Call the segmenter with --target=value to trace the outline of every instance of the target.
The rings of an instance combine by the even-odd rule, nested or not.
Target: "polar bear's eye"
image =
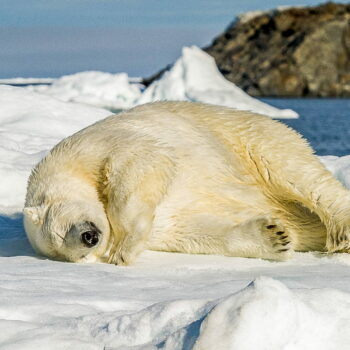
[[[88,231],[81,234],[81,239],[84,244],[88,247],[92,247],[96,245],[97,244],[99,240],[99,236],[98,232],[94,231]]]

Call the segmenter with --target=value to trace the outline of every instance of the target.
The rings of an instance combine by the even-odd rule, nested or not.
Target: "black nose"
[[[99,240],[99,236],[98,232],[94,231],[89,231],[82,233],[81,238],[82,242],[88,247],[92,247],[96,245],[97,244]]]

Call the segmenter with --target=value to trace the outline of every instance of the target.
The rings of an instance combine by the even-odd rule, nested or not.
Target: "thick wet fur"
[[[281,123],[257,114],[197,103],[179,102],[158,102],[137,107],[119,115],[109,117],[63,140],[35,167],[29,179],[24,214],[24,224],[29,240],[37,251],[54,259],[82,262],[99,261],[125,265],[133,262],[144,249],[285,260],[295,251],[348,251],[350,247],[350,194],[322,165],[305,140],[294,131]]]

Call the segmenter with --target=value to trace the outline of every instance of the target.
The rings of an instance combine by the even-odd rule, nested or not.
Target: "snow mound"
[[[95,325],[90,332],[96,338],[102,340],[108,346],[118,349],[123,349],[127,346],[137,349],[163,349],[170,350],[183,349],[204,350],[208,349],[227,350],[231,349],[238,350],[276,350],[285,349],[292,350],[305,349],[314,350],[345,349],[350,340],[350,333],[346,331],[350,328],[350,295],[339,291],[323,289],[315,291],[309,290],[301,290],[294,292],[278,281],[268,277],[259,277],[242,290],[217,301],[207,302],[193,301],[189,300],[160,303],[152,306],[137,313],[97,322],[89,319]]]
[[[63,101],[70,102],[77,102],[113,110],[127,109],[134,105],[141,95],[140,87],[136,84],[130,84],[127,73],[113,74],[95,71],[87,71],[71,75],[64,76],[56,80],[50,85],[30,86],[28,88],[34,91],[53,96]]]
[[[26,187],[26,181],[33,166],[57,143],[63,138],[98,120],[107,116],[111,113],[105,110],[72,103],[61,102],[56,99],[20,88],[7,86],[0,86],[0,176],[1,180],[0,193],[0,206],[13,207],[18,209],[22,206]]]
[[[320,157],[321,162],[326,166],[328,170],[332,172],[335,177],[346,187],[350,189],[350,155],[341,157],[333,156],[326,156]]]
[[[57,295],[57,305],[50,305],[48,314],[47,296],[43,297],[45,307],[37,314],[30,314],[31,306],[23,307],[14,314],[9,305],[0,308],[2,315],[0,325],[4,331],[0,336],[0,349],[14,350],[27,349],[53,349],[74,348],[78,349],[143,350],[175,350],[179,349],[194,350],[216,349],[221,350],[277,350],[286,349],[290,350],[313,349],[317,350],[346,349],[350,340],[350,334],[347,330],[350,326],[350,294],[330,289],[309,290],[304,288],[294,291],[279,281],[268,277],[260,277],[241,290],[211,301],[198,299],[182,299],[158,302],[135,311],[108,311],[94,310],[84,303],[84,296],[74,301],[75,293],[70,302]],[[62,303],[71,307],[72,311],[62,311]],[[52,291],[48,293],[54,302],[54,295]],[[54,311],[59,313],[53,318]],[[42,326],[43,320],[46,325]]]
[[[52,85],[30,85],[28,89],[44,94],[49,95],[66,102],[72,101],[105,108],[113,111],[130,108],[140,104],[162,100],[176,100],[195,101],[226,106],[238,109],[247,110],[278,118],[297,118],[298,114],[290,109],[282,110],[278,109],[249,96],[234,84],[225,79],[219,71],[213,58],[197,47],[183,47],[182,55],[176,62],[172,69],[164,74],[160,80],[153,82],[143,93],[140,84],[125,73],[115,74],[93,71],[83,72],[65,76],[53,81]]]
[[[248,95],[234,84],[225,79],[219,71],[213,58],[197,47],[183,47],[182,56],[176,62],[170,71],[164,73],[161,79],[152,83],[143,93],[137,104],[163,100],[185,100],[201,102],[220,105],[234,108],[242,110],[247,110],[273,117],[284,118],[297,118],[298,114],[290,109],[282,110],[278,109],[260,101]]]
[[[262,349],[276,350],[283,349],[341,349],[350,341],[350,333],[345,331],[350,325],[349,313],[350,309],[350,295],[335,291],[325,290],[319,290],[315,292],[308,290],[301,290],[297,292],[293,292],[280,282],[269,278],[261,277],[240,292],[229,297],[220,303],[206,316],[201,325],[199,336],[193,350],[212,349],[222,350],[229,349],[241,350]],[[332,304],[332,300],[345,300],[344,308],[337,302]]]

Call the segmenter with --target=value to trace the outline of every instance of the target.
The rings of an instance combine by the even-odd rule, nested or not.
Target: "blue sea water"
[[[279,108],[290,108],[298,112],[301,118],[297,119],[283,119],[281,121],[293,128],[303,135],[309,142],[316,152],[317,155],[338,155],[336,156],[350,155],[350,99],[331,99],[327,98],[321,99],[277,98],[263,98],[262,101]]]

